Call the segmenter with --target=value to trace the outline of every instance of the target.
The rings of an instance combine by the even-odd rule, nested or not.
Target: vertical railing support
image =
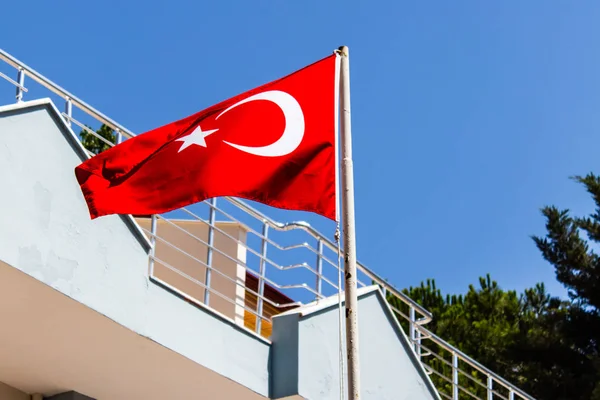
[[[409,306],[409,314],[410,322],[409,320],[410,328],[409,326],[410,332],[410,337],[419,360],[421,360],[422,349],[421,348],[421,337],[420,333],[417,328],[416,314],[415,309],[411,306]]]
[[[458,361],[458,357],[455,351],[452,354],[452,400],[459,400],[459,378],[458,371],[459,373]]]
[[[149,276],[152,277],[154,272],[154,259],[156,251],[156,245],[157,223],[157,215],[152,213],[151,220],[151,225],[150,229],[151,235],[150,239],[151,247],[150,251],[149,268]]]
[[[509,390],[509,400],[515,400],[514,393],[514,391],[513,390]]]
[[[493,379],[491,375],[489,374],[488,373],[487,382],[487,400],[493,400]]]
[[[67,116],[65,123],[70,127],[71,126],[72,108],[72,102],[70,98],[68,97],[66,98],[65,107],[65,113]]]
[[[18,68],[17,81],[20,86],[16,86],[16,102],[18,103],[22,102],[23,96],[23,91],[22,87],[24,87],[25,72],[24,72],[23,68]]]
[[[213,197],[210,201],[208,237],[207,260],[207,264],[205,276],[205,283],[204,304],[209,305],[210,300],[211,275],[213,264],[214,231],[216,217],[216,213],[217,199]]]
[[[422,361],[422,351],[421,344],[422,342],[421,333],[415,326],[415,330],[417,349],[418,347],[417,355],[419,359],[419,361]]]
[[[122,132],[118,129],[116,129],[116,143],[114,144],[119,144],[123,141],[123,137]]]
[[[415,310],[412,306],[409,309],[409,319],[410,317],[409,326],[410,338],[413,346],[415,350],[415,352],[419,352],[419,347],[416,342],[417,337],[416,326],[415,327],[416,321],[416,317]]]
[[[260,335],[261,331],[263,312],[264,281],[264,279],[266,276],[266,263],[267,251],[268,239],[267,241],[269,225],[268,227],[267,221],[263,221],[262,235],[261,248],[261,254],[259,271],[257,305],[257,318],[256,329],[258,334]]]
[[[322,239],[318,239],[317,250],[317,256],[316,273],[317,271],[316,280],[316,289],[317,293],[316,300],[318,300],[323,297],[322,294],[322,287],[323,259],[322,261],[323,253],[323,247],[324,247]]]

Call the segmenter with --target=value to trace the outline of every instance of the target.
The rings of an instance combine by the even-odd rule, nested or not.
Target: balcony
[[[341,284],[337,243],[303,222],[279,223],[240,199],[217,198],[160,216],[110,216],[91,221],[73,174],[73,167],[90,155],[82,146],[76,133],[88,124],[105,124],[117,132],[117,143],[135,134],[0,49],[0,94],[16,89],[16,102],[0,108],[0,183],[8,195],[0,197],[0,297],[0,321],[5,321],[0,333],[0,355],[0,382],[19,396],[42,394],[46,397],[74,391],[97,399],[183,398],[200,393],[209,398],[339,398],[338,341],[338,296]],[[430,332],[426,326],[433,316],[366,266],[359,264],[359,306],[364,398],[381,398],[411,392],[411,399],[448,398],[527,399],[531,397]],[[468,379],[478,383],[482,391],[472,394],[461,384]],[[22,102],[31,91],[37,93],[29,102]],[[61,113],[54,104],[65,105]],[[388,371],[404,371],[393,376]]]

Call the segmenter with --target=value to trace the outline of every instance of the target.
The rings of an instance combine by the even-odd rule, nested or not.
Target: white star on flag
[[[201,127],[198,125],[194,131],[190,134],[181,138],[176,140],[183,142],[178,152],[180,152],[186,148],[194,144],[205,147],[207,147],[205,139],[206,137],[215,132],[219,129],[215,129],[206,131],[202,131]]]

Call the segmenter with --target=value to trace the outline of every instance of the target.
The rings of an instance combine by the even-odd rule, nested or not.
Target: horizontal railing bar
[[[394,313],[397,313],[409,322],[411,322],[410,319],[410,317],[390,304],[389,305],[389,301],[388,304]],[[399,320],[398,322],[400,322]]]
[[[337,251],[337,245],[328,238],[315,229],[307,223],[302,221],[287,223],[285,224],[277,222],[249,205],[233,197],[225,197],[231,202],[251,215],[260,220],[264,220],[272,228],[282,231],[287,231],[295,229],[300,229],[306,231],[318,240],[323,240],[324,244],[330,247],[333,251]],[[404,294],[385,282],[385,280],[378,275],[361,264],[357,263],[358,268],[373,280],[386,287],[386,289],[415,308],[419,313],[427,318],[429,323],[432,318],[432,314],[427,310]]]
[[[274,242],[270,238],[266,238],[261,234],[257,232],[250,227],[238,221],[236,221],[245,229],[252,233],[256,235],[256,237],[262,240],[266,240],[267,242],[280,250],[284,251],[292,249],[301,247],[305,248],[305,245],[297,246],[283,247]],[[215,225],[213,228],[228,238],[236,242],[246,248],[249,252],[258,257],[263,258],[262,254],[248,246],[246,243],[232,236],[223,230],[219,228]],[[201,218],[193,212],[184,207],[184,208],[179,209],[185,212],[191,216],[204,223],[208,226],[211,226],[207,221]],[[271,265],[281,270],[281,266],[271,261],[270,260]],[[216,208],[219,212],[221,211],[217,208]]]
[[[154,256],[151,256],[152,259],[172,271],[198,285],[211,292],[215,294],[234,305],[239,305],[235,301],[216,290],[208,287],[203,283],[169,264]],[[267,321],[268,321],[268,318],[260,315],[253,310],[243,306],[244,309],[252,313],[256,316]],[[199,304],[205,304],[200,300],[196,299]],[[189,297],[194,298],[188,294]]]
[[[197,258],[184,251],[180,250],[181,253],[186,256],[197,262],[204,267],[210,269],[215,272],[222,276],[231,282],[238,286],[242,286],[246,290],[262,298],[266,301],[272,305],[277,308],[283,308],[274,303],[265,297],[263,297],[256,292],[248,288],[245,284],[243,285],[239,282],[228,276],[218,270],[216,270]],[[175,245],[160,237],[150,234],[154,237],[162,242],[175,249],[179,250]],[[155,256],[151,256],[152,259],[156,258]],[[148,232],[145,228],[141,228],[147,232]],[[206,285],[200,282],[199,282],[201,285]],[[190,279],[196,279],[191,277],[190,277]],[[182,274],[188,275],[182,272]]]
[[[238,283],[220,271],[209,266],[201,260],[179,248],[165,239],[155,234],[145,228],[142,228],[143,231],[164,243],[207,268],[209,268],[229,280]],[[232,258],[217,248],[208,246],[207,244],[184,229],[172,223],[171,221],[165,220],[184,232],[197,239],[202,243],[216,251],[230,260],[241,266],[247,271],[255,272],[246,265],[243,261]],[[278,289],[305,289],[315,294],[317,293],[305,283],[294,285],[280,285],[270,279],[263,277],[262,279],[267,283]],[[274,302],[266,298],[262,298],[265,300],[276,308],[286,308],[304,305],[300,302],[287,303],[283,304]],[[251,290],[245,286],[244,286],[247,290]]]
[[[309,250],[316,255],[318,252],[309,244],[305,242],[299,244],[288,246],[282,246],[268,238],[264,237],[261,233],[257,231],[248,225],[238,220],[234,217],[217,206],[213,208],[222,214],[234,221],[238,222],[241,226],[260,239],[264,239],[271,244],[276,248],[282,251],[286,251],[296,249],[305,248]],[[204,202],[208,204],[212,207],[207,201]]]
[[[8,76],[1,72],[0,73],[0,77],[1,77],[5,79],[12,84],[18,88],[25,92],[28,92],[28,89],[20,84],[19,83]]]
[[[447,377],[441,373],[437,371],[430,366],[428,366],[430,371],[434,374],[443,379],[449,383],[453,383],[452,382],[451,378]]]
[[[485,384],[474,377],[473,377],[467,372],[460,368],[457,368],[458,372],[464,374],[462,375],[468,378],[482,387],[482,388],[487,390],[487,378]]]
[[[278,288],[283,289],[304,289],[309,291],[315,295],[319,295],[318,292],[317,292],[308,285],[305,283],[301,283],[303,284],[285,285],[278,286]]]
[[[342,269],[343,268],[339,268],[338,265],[337,261],[330,260],[329,258],[323,255],[321,255],[322,259],[324,260],[337,271]]]
[[[428,338],[450,353],[455,352],[460,360],[468,364],[482,374],[491,376],[493,380],[502,385],[505,389],[510,390],[527,400],[536,400],[524,392],[481,364],[467,356],[462,352],[425,328],[421,326],[416,326],[416,329],[422,333],[429,336]],[[450,366],[452,366],[451,363],[440,357],[425,345],[420,344],[418,345],[432,353],[432,355],[436,356]],[[468,374],[463,371],[464,375],[470,377]],[[487,389],[487,385],[483,385]]]
[[[262,254],[248,246],[246,243],[230,235],[230,234],[219,228],[215,224],[212,228],[243,247],[252,254],[258,257],[280,271],[284,271],[296,266],[287,267],[281,266],[272,260],[263,256]],[[337,288],[337,284],[333,283],[324,275],[312,268],[306,263],[303,265],[297,265],[297,267],[302,267],[307,269],[314,274],[322,279],[334,288]],[[263,239],[282,250],[287,250],[293,247],[283,248],[276,243],[265,237],[262,234],[256,233],[259,239],[263,240]],[[184,208],[181,209],[197,220],[202,222],[209,226],[209,223],[191,211]],[[209,244],[177,225],[177,228],[187,233],[191,237],[203,244],[208,246]],[[159,215],[159,218],[175,226],[176,226],[173,222]],[[219,251],[222,254],[230,259],[232,258],[224,253]],[[210,206],[218,210],[218,207]],[[319,297],[324,297],[320,294],[318,294]],[[310,290],[314,293],[318,293],[312,290]],[[312,249],[309,245],[307,248]]]
[[[117,129],[129,137],[134,137],[135,134],[89,105],[80,99],[58,85],[37,72],[33,69],[15,58],[0,48],[0,58],[17,69],[21,68],[25,74],[33,79],[40,84],[61,97],[70,99],[74,105],[83,110],[90,115],[114,129]]]
[[[359,263],[356,264],[362,272],[381,286],[385,287],[388,292],[390,292],[413,308],[422,315],[427,322],[422,322],[425,323],[430,322],[433,318],[432,314],[422,306],[413,300],[405,294],[399,291],[394,287],[387,283],[386,283],[384,279]]]
[[[244,287],[244,289],[251,291],[246,285],[242,285],[241,283],[220,271],[209,266],[201,260],[190,254],[178,248],[173,244],[163,238],[153,234],[145,228],[141,228],[146,232],[153,237],[157,239],[186,256],[197,262],[204,267],[208,268],[222,276],[230,281],[235,283],[236,285]],[[262,297],[266,302],[272,305],[277,308],[285,308],[298,306],[303,304],[298,302],[282,304],[276,303],[266,297]],[[271,283],[273,286],[278,287],[276,283],[272,282],[265,278],[263,278],[267,283]],[[239,263],[247,272],[249,270],[241,263]],[[217,250],[216,247],[212,249]]]
[[[235,259],[218,248],[212,247],[202,239],[196,236],[190,232],[179,226],[172,221],[167,219],[160,215],[157,215],[158,219],[164,220],[166,222],[202,244],[213,249],[226,258],[231,261],[243,265],[246,270],[253,270],[240,260]],[[278,264],[271,260],[262,256],[242,242],[237,240],[237,242],[250,252],[279,270],[283,271],[287,268],[278,265]],[[321,275],[306,264],[305,268],[312,272],[316,275],[320,277],[335,288],[338,287],[332,283],[325,276]],[[213,226],[214,229],[222,233],[236,242],[236,239],[215,226]],[[267,279],[266,281],[276,287],[284,288]],[[181,249],[173,245],[174,249],[182,251]],[[153,235],[148,230],[144,229],[146,231],[151,235]],[[316,293],[312,289],[311,292]]]
[[[492,389],[491,392],[496,398],[496,396],[501,398],[503,400],[510,400],[502,394],[497,391],[494,389]]]
[[[503,385],[506,389],[513,390],[515,393],[528,400],[536,400],[536,399],[510,383],[478,362],[474,360],[458,349],[437,336],[427,329],[425,327],[416,325],[416,328],[426,334],[431,335],[429,339],[433,341],[446,350],[450,352],[455,352],[461,360],[467,363],[480,372],[487,375],[491,375],[494,380]]]
[[[101,136],[97,133],[67,114],[63,112],[62,116],[72,122],[79,127],[105,143],[106,144],[114,148],[115,144],[116,143],[112,143]]]
[[[506,389],[511,390],[520,396],[527,400],[536,400],[533,398],[495,373],[471,358],[433,333],[422,326],[415,324],[415,326],[419,333],[425,335],[420,338],[423,339],[429,339],[433,341],[445,350],[451,353],[456,352],[460,360],[465,362],[470,365],[481,373],[487,375],[489,375]],[[411,320],[403,313],[397,310],[393,310],[400,314],[409,321]],[[421,344],[420,344],[421,347],[427,347]],[[432,350],[428,349],[426,350],[430,351]],[[434,356],[436,354],[432,352]]]
[[[495,373],[471,358],[467,356],[462,352],[440,338],[425,328],[420,326],[416,326],[419,333],[427,336],[420,337],[423,339],[430,339],[433,341],[445,350],[451,353],[456,352],[458,357],[461,361],[465,362],[482,374],[491,376],[493,380],[500,384],[507,390],[511,390],[524,399],[529,400],[534,400],[536,399],[530,396]],[[438,358],[447,364],[451,367],[453,365],[439,356],[426,346],[415,341],[413,342],[430,352],[433,356]],[[466,376],[478,383],[487,390],[487,385],[482,383],[478,382],[468,374],[462,370],[458,370]],[[394,310],[400,314],[406,319],[410,321],[409,317],[400,311]]]
[[[393,312],[400,314],[403,318],[409,322],[412,322],[409,315],[406,314],[394,306],[388,301],[388,305],[389,305]],[[418,325],[426,324],[428,321],[422,318],[423,319],[417,319],[414,323]]]
[[[96,154],[92,152],[85,148],[84,149],[85,153],[90,157],[92,157],[96,155]]]
[[[413,340],[413,344],[414,343],[422,349],[426,350],[428,352],[433,356],[438,359],[449,367],[451,368],[453,367],[451,362],[445,359],[440,355],[436,353],[431,349],[421,343],[418,342]]]
[[[207,226],[212,228],[237,244],[243,247],[252,254],[260,258],[260,259],[264,259],[263,255],[259,252],[250,247],[249,245],[241,240],[236,238],[220,228],[216,225],[210,225],[210,223],[204,219],[200,217],[193,212],[184,207],[180,209],[180,210],[185,212],[194,218],[198,221],[203,223]],[[199,241],[203,244],[208,245],[207,243],[188,232],[191,237]],[[172,221],[161,216],[158,216],[162,219],[174,225],[175,225]],[[270,239],[264,238],[259,234],[257,234],[258,237],[267,241],[270,242]],[[247,228],[241,222],[240,224],[243,228]],[[280,266],[271,264],[277,268],[281,268]],[[177,226],[178,228],[183,230],[183,228]],[[265,261],[272,263],[268,260],[265,259]],[[205,202],[207,204],[211,203]]]
[[[477,395],[473,393],[466,388],[460,385],[457,385],[458,389],[474,398],[478,400],[482,400],[481,398],[477,397]]]
[[[160,215],[157,215],[157,218],[164,221],[179,230],[206,247],[211,248],[221,255],[228,259],[228,260],[236,263],[243,264],[244,268],[247,270],[253,271],[246,263],[241,260],[234,258],[222,250],[215,247],[209,245],[209,243],[198,237],[192,233],[174,223],[172,220],[167,219]],[[255,251],[240,241],[236,241],[241,245],[247,250],[254,254],[254,252]],[[219,232],[225,232],[214,226],[211,227]],[[177,247],[173,245],[176,250],[183,251]],[[228,235],[232,240],[236,240],[233,237]],[[262,255],[256,254],[258,257],[262,258]]]

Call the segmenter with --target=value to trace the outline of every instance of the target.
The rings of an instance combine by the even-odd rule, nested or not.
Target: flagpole
[[[344,249],[345,291],[346,325],[346,343],[348,362],[348,400],[358,400],[360,396],[360,376],[359,353],[358,326],[356,248],[353,164],[352,155],[350,96],[349,59],[349,50],[347,46],[340,46],[339,51],[341,60],[340,83],[340,97],[342,112],[340,128],[341,132],[342,166],[342,213]]]

